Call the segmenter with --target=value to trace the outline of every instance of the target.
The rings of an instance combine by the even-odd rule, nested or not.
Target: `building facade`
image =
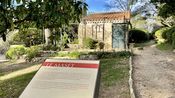
[[[78,33],[79,44],[82,45],[83,43],[83,39],[89,37],[93,39],[97,40],[104,43],[104,49],[110,50],[111,49],[126,49],[128,41],[127,42],[128,36],[128,26],[130,19],[130,12],[111,12],[109,13],[101,13],[91,14],[83,18],[81,23],[79,24]]]

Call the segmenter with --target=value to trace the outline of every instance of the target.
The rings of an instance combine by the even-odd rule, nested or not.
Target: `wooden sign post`
[[[23,92],[19,98],[97,98],[98,94],[99,78],[99,61],[79,60],[61,60],[51,59],[47,59],[42,65],[42,66],[38,71],[26,88]]]

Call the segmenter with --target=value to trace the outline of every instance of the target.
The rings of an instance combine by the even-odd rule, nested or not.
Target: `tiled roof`
[[[86,16],[82,19],[90,21],[94,21],[105,20],[103,19],[108,20],[119,20],[130,19],[130,12],[128,11],[124,12],[115,12],[103,13],[99,13],[91,14],[87,16]]]

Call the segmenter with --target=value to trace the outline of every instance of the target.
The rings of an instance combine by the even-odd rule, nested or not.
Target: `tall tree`
[[[31,26],[29,25],[31,24],[35,24],[37,28],[61,28],[62,26],[69,25],[69,22],[72,21],[80,21],[83,9],[86,9],[86,5],[87,6],[84,2],[77,0],[0,0],[0,34],[3,38],[5,40],[6,31],[9,30],[16,28],[25,27]]]
[[[132,16],[136,16],[136,15],[141,13],[150,14],[150,12],[148,11],[152,10],[152,11],[154,10],[154,6],[148,2],[150,1],[148,0],[107,0],[106,5],[106,6],[109,10],[116,11],[130,11],[132,12]]]
[[[171,27],[171,26],[175,25],[175,1],[173,0],[151,0],[152,3],[155,4],[158,10],[158,16],[162,17],[161,18],[161,20],[163,25]]]

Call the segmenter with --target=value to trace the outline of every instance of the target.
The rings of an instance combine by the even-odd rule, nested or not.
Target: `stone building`
[[[128,38],[128,26],[130,19],[130,12],[126,11],[127,12],[118,12],[100,13],[91,14],[87,16],[86,16],[83,18],[81,23],[79,24],[78,33],[79,44],[82,45],[83,41],[83,39],[89,37],[104,43],[104,49],[108,50],[115,49],[125,49],[127,48]]]

